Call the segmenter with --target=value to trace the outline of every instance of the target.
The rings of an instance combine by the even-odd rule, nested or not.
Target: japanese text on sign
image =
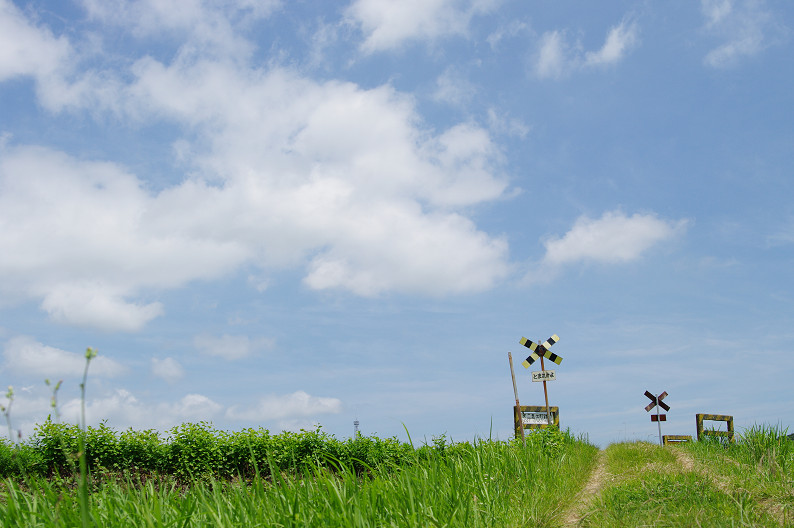
[[[532,381],[534,382],[547,381],[551,381],[556,380],[556,372],[553,370],[545,370],[543,371],[534,371],[530,374],[532,374]]]
[[[532,425],[547,424],[548,422],[547,414],[544,412],[522,412],[522,423],[526,425]]]

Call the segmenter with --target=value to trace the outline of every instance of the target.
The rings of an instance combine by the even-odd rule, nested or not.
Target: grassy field
[[[359,438],[340,441],[316,431],[271,436],[264,430],[231,434],[214,431],[206,424],[181,426],[168,440],[159,441],[150,434],[116,433],[107,428],[87,429],[85,446],[91,474],[87,504],[80,505],[79,468],[70,457],[80,430],[49,424],[25,446],[6,446],[1,460],[6,474],[0,506],[0,523],[5,526],[119,526],[186,527],[191,526],[376,527],[464,526],[469,527],[556,526],[571,497],[582,487],[596,459],[596,448],[563,432],[550,430],[530,438],[526,447],[519,442],[481,441],[450,444],[442,437],[415,448],[392,439]],[[248,456],[246,464],[237,464],[232,446],[246,445]],[[134,439],[148,441],[145,448],[132,455]],[[120,465],[137,459],[147,467]],[[240,470],[235,474],[229,473],[232,466]]]
[[[777,428],[758,426],[743,433],[735,444],[704,442],[662,447],[642,442],[614,444],[602,451],[564,432],[549,430],[529,436],[527,444],[491,440],[451,443],[442,436],[420,446],[370,436],[338,440],[317,430],[273,435],[262,429],[229,433],[213,430],[210,424],[184,424],[163,438],[151,431],[114,431],[106,427],[87,428],[83,438],[87,474],[85,495],[80,495],[79,427],[47,422],[25,444],[0,444],[0,526],[123,526],[180,527],[201,526],[338,527],[442,527],[580,526],[597,527],[667,526],[794,526],[794,444]]]

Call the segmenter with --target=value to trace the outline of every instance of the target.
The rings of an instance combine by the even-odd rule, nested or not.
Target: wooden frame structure
[[[701,441],[704,436],[721,437],[727,437],[730,442],[735,442],[734,433],[734,421],[733,416],[728,415],[706,414],[697,413],[696,416],[696,428],[698,441]],[[703,420],[714,421],[723,421],[727,423],[727,431],[704,430]]]

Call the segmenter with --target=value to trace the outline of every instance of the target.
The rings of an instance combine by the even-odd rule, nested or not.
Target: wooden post
[[[519,429],[522,440],[524,447],[526,447],[526,443],[524,430],[523,423],[523,419],[520,406],[513,366],[512,356],[510,352],[508,352],[508,355],[515,398],[516,406],[518,414],[519,425]]]

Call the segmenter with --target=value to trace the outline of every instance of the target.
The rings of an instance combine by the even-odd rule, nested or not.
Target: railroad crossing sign
[[[651,400],[651,403],[645,407],[646,412],[652,409],[658,404],[662,408],[669,412],[670,408],[667,404],[662,401],[668,394],[666,391],[659,395],[658,398],[648,391],[645,391],[645,396]],[[651,421],[656,421],[655,419]],[[658,408],[657,413],[658,415]]]
[[[666,420],[666,414],[659,414],[659,408],[669,411],[671,407],[662,401],[668,394],[666,391],[658,396],[655,395],[646,390],[644,394],[652,401],[645,408],[646,412],[650,412],[655,407],[657,407],[655,414],[651,415],[651,422],[657,422],[659,433],[659,437],[660,445],[663,445],[663,441],[661,431],[661,422]]]
[[[547,358],[559,365],[562,361],[562,357],[550,352],[548,349],[554,344],[559,341],[559,337],[555,334],[542,344],[537,344],[522,336],[519,343],[533,351],[522,363],[525,368],[529,368],[531,364],[540,358],[541,366],[541,372],[532,372],[533,381],[542,381],[544,390],[544,395],[546,403],[546,412],[548,421],[548,425],[552,425],[551,413],[549,409],[548,400],[548,395],[546,381],[557,378],[555,374],[552,370],[551,374],[546,374],[543,358]]]
[[[542,344],[537,344],[524,337],[521,337],[520,344],[530,349],[533,352],[521,363],[525,368],[529,368],[529,366],[542,356],[560,365],[563,358],[553,353],[548,350],[552,345],[559,341],[560,337],[555,334]]]

